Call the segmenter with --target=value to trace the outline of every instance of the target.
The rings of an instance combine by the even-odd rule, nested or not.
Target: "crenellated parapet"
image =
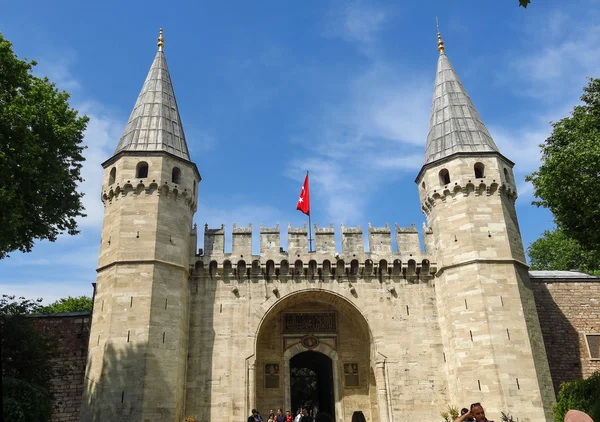
[[[314,226],[314,240],[315,252],[323,254],[328,254],[332,251],[336,251],[335,232],[333,223],[329,223],[329,227],[318,227],[316,223]]]
[[[117,182],[107,187],[102,191],[101,199],[105,206],[109,206],[120,199],[128,196],[151,195],[156,195],[182,201],[191,208],[194,209],[196,205],[194,199],[193,193],[184,188],[180,187],[176,184],[165,181],[161,183],[155,180],[147,181],[123,180],[125,181]]]
[[[286,251],[280,242],[281,236],[279,225],[272,228],[260,227],[260,255],[252,255],[252,226],[238,227],[234,223],[232,233],[232,252],[224,253],[224,246],[226,242],[224,224],[219,228],[210,228],[205,225],[203,255],[193,257],[192,273],[197,277],[227,277],[242,280],[246,279],[285,280],[289,279],[328,280],[338,280],[377,279],[384,281],[389,279],[402,280],[413,282],[431,280],[436,271],[436,266],[430,262],[431,256],[426,252],[422,252],[418,232],[415,227],[401,228],[396,223],[395,230],[396,241],[399,247],[398,252],[392,250],[392,235],[388,223],[383,227],[372,227],[369,223],[368,234],[369,252],[364,249],[365,241],[361,227],[346,227],[341,224],[342,250],[336,252],[335,237],[335,230],[332,223],[327,227],[314,226],[314,250],[308,251],[308,226],[294,228],[288,225],[288,246]]]
[[[466,197],[487,197],[495,195],[502,195],[514,203],[518,196],[516,189],[511,183],[498,183],[494,181],[488,184],[482,182],[477,184],[469,181],[460,185],[458,181],[451,185],[443,186],[436,189],[432,189],[428,191],[424,201],[422,203],[422,210],[427,216],[434,207],[442,203],[457,200]]]

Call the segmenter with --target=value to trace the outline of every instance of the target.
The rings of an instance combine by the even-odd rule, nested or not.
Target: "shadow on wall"
[[[561,383],[582,378],[583,374],[581,364],[581,347],[579,334],[554,299],[546,283],[533,281],[533,285],[535,301],[540,323],[555,393],[559,393]]]
[[[84,397],[81,421],[91,421],[140,422],[149,418],[156,420],[174,420],[175,416],[171,411],[161,408],[160,403],[153,403],[151,407],[155,412],[142,414],[141,405],[144,401],[144,390],[152,384],[152,388],[158,390],[156,396],[164,398],[164,402],[169,403],[176,391],[165,383],[163,375],[159,370],[157,365],[152,365],[152,360],[155,354],[159,354],[160,350],[154,350],[150,351],[146,345],[127,343],[116,345],[107,343],[105,347],[104,360],[102,364],[102,375],[96,383],[90,383],[90,393]],[[152,370],[152,376],[148,378],[143,377],[147,369]]]
[[[216,291],[218,283],[214,280],[211,272],[205,272],[197,267],[190,281],[190,307],[189,336],[184,415],[195,418],[199,421],[211,422],[211,407],[212,399],[211,392],[214,381],[212,377],[215,333],[215,313],[219,313],[217,317],[221,320],[220,325],[226,324],[228,330],[235,329],[232,324],[233,309],[215,301]],[[243,410],[233,408],[229,410],[221,408],[222,415],[231,415]],[[231,406],[243,406],[243,403],[230,403]],[[225,283],[229,282],[228,278],[224,278]]]

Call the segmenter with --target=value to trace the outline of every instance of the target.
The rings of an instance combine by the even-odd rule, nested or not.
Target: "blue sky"
[[[2,4],[0,30],[13,44],[17,55],[38,61],[37,74],[48,76],[72,94],[72,105],[91,117],[86,136],[83,193],[88,216],[80,221],[81,235],[60,237],[56,243],[40,242],[29,255],[16,252],[0,263],[0,292],[52,300],[69,295],[91,294],[98,254],[103,208],[100,201],[101,163],[112,155],[154,56],[159,26],[165,28],[166,54],[191,154],[203,177],[196,223],[215,226],[252,223],[257,237],[259,225],[281,225],[284,246],[288,221],[297,228],[306,220],[294,208],[305,171],[310,169],[313,221],[321,226],[329,224],[366,227],[398,222],[402,226],[424,222],[414,179],[422,163],[437,60],[435,19],[438,15],[448,56],[502,153],[516,163],[515,172],[519,182],[518,213],[525,246],[553,225],[549,211],[532,207],[532,189],[522,178],[539,166],[539,145],[550,132],[549,122],[565,116],[578,101],[587,76],[600,76],[600,0],[534,0],[528,9],[519,8],[517,0],[481,1],[377,2],[373,1],[237,2],[98,2],[29,0]]]

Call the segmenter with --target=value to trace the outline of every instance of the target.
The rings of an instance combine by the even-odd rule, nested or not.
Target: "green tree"
[[[38,311],[38,313],[48,314],[70,312],[91,311],[93,303],[91,298],[86,296],[76,297],[72,297],[68,296],[70,297],[60,299],[46,306],[41,307]]]
[[[3,420],[17,422],[34,420],[43,422],[50,421],[53,409],[54,397],[51,388],[52,380],[58,375],[52,360],[57,356],[57,347],[53,339],[36,328],[32,319],[25,316],[39,310],[41,300],[29,300],[22,298],[15,300],[14,296],[1,295],[0,304],[0,357],[2,372],[2,384]]]
[[[566,236],[577,241],[585,251],[600,251],[600,230],[595,229],[600,226],[600,157],[600,79],[590,79],[581,98],[582,104],[575,107],[569,116],[553,124],[553,131],[549,138],[542,144],[542,162],[539,169],[525,178],[533,183],[535,196],[539,200],[533,201],[534,205],[548,208],[552,213],[558,226]]]
[[[557,397],[557,402],[553,408],[555,422],[563,422],[566,414],[571,409],[583,411],[589,415],[594,421],[600,421],[600,372],[597,372],[585,380],[577,380],[563,383]]]
[[[531,2],[531,0],[519,0],[519,6],[526,8],[527,8],[527,7]]]
[[[76,218],[84,215],[81,199],[83,195],[77,191],[77,184],[82,181],[80,170],[84,161],[82,141],[88,120],[86,116],[81,117],[69,104],[69,94],[58,90],[53,83],[46,78],[38,78],[32,74],[32,68],[37,64],[33,61],[19,60],[13,51],[11,43],[0,34],[0,211],[0,260],[13,250],[28,252],[32,249],[35,239],[55,240],[59,234],[65,231],[71,235],[78,234]]]
[[[565,235],[563,231],[559,229],[555,229],[551,231],[545,231],[542,236],[531,244],[528,249],[528,253],[530,260],[530,268],[533,270],[579,270],[591,274],[600,275],[600,254],[595,251],[588,251],[583,249],[577,241]]]

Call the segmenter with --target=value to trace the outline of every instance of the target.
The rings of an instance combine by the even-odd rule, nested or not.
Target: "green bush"
[[[557,402],[553,408],[555,422],[563,422],[567,412],[572,409],[581,411],[586,413],[595,421],[600,421],[600,372],[597,372],[585,380],[579,380],[563,383],[559,392]]]
[[[11,377],[3,377],[2,381],[3,407],[3,420],[14,422],[26,422],[30,421],[49,422],[51,419],[53,404],[53,396],[51,392],[39,386]]]

